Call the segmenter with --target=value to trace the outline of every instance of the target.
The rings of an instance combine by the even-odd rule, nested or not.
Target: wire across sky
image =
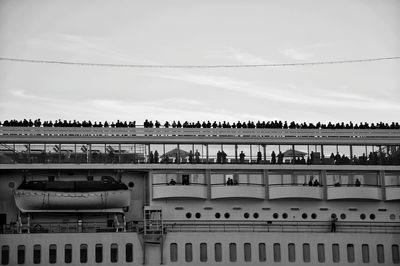
[[[385,57],[367,58],[357,59],[343,60],[321,61],[306,62],[286,63],[257,64],[237,64],[215,65],[191,65],[149,64],[127,64],[105,63],[78,62],[68,61],[48,60],[20,58],[0,57],[0,61],[6,61],[22,63],[45,64],[55,64],[64,65],[81,66],[102,67],[125,68],[165,68],[178,69],[189,68],[193,69],[198,68],[198,69],[205,68],[249,68],[272,67],[288,67],[307,66],[326,65],[339,64],[362,63],[374,62],[378,61],[399,60],[400,56],[394,56],[390,57]]]

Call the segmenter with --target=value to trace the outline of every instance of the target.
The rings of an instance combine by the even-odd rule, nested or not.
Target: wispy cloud
[[[271,61],[267,60],[260,56],[245,51],[239,50],[241,49],[231,47],[227,47],[227,48],[219,50],[208,52],[210,53],[206,55],[207,58],[218,59],[226,59],[243,64],[267,64],[272,63]]]
[[[299,60],[305,60],[309,59],[313,57],[313,54],[309,52],[302,51],[301,49],[292,48],[288,48],[288,49],[281,50],[281,53],[290,58],[290,59]]]

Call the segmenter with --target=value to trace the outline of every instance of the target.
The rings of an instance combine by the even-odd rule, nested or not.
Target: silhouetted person
[[[173,179],[171,179],[169,183],[169,185],[176,185],[176,181]]]
[[[154,155],[154,163],[158,163],[159,159],[159,154],[157,150],[155,150]]]
[[[257,163],[261,163],[262,158],[262,154],[261,151],[258,151],[257,156]]]
[[[191,149],[188,156],[189,158],[189,163],[193,163],[193,157],[194,155]]]
[[[331,232],[336,232],[336,224],[338,220],[338,219],[339,218],[335,217],[331,219]]]
[[[361,183],[359,179],[357,178],[355,182],[355,186],[358,187],[362,186],[361,185]]]
[[[198,150],[197,149],[195,153],[194,156],[195,154],[195,159],[196,163],[200,163],[200,154]]]
[[[276,155],[274,151],[272,151],[271,156],[271,162],[272,164],[276,164]]]
[[[242,150],[239,156],[240,158],[240,163],[244,163],[245,157],[245,155],[243,151]]]

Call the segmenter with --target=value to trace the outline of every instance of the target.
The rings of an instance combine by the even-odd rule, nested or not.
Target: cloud
[[[244,64],[271,64],[272,62],[265,59],[259,56],[257,56],[248,52],[245,52],[237,48],[230,47],[223,49],[209,52],[209,54],[205,57],[209,58],[218,59],[226,59]]]
[[[281,51],[280,52],[286,56],[292,59],[297,60],[305,60],[309,59],[313,57],[313,54],[306,52],[304,52],[299,49],[292,48],[288,48]]]

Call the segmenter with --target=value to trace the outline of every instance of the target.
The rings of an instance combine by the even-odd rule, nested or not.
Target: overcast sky
[[[288,63],[400,56],[400,1],[396,0],[268,1],[220,0],[159,0],[134,1],[108,0],[85,1],[79,0],[0,0],[0,57],[117,64],[208,65]],[[193,121],[212,120],[222,121],[253,120],[335,121],[400,121],[400,60],[374,62],[311,66],[220,69],[142,69],[38,64],[0,61],[0,120],[24,118],[98,120],[136,120],[140,124],[145,119]]]

